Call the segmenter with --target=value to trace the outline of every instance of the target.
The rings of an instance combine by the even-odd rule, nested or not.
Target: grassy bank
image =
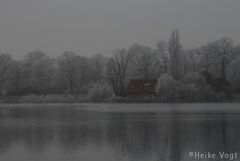
[[[233,94],[232,98],[233,102],[239,102],[240,104],[240,94]]]
[[[1,97],[0,99],[0,103],[84,103],[95,102],[114,103],[192,103],[197,102],[195,103],[204,102],[202,101],[188,101],[170,100],[172,101],[161,100],[160,98],[156,97],[133,98],[113,97],[107,98],[103,100],[99,100],[95,101],[88,97],[90,96],[83,96],[63,95],[27,95],[25,96],[9,96]],[[240,94],[234,94],[231,100],[211,101],[214,102],[240,102]]]
[[[89,102],[88,99],[88,98],[81,96],[63,95],[27,95],[25,96],[9,96],[3,97],[0,99],[0,103],[78,103]]]

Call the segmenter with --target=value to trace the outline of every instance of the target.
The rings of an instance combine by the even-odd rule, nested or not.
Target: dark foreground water
[[[240,113],[240,104],[230,105],[206,104],[184,105],[125,105],[105,105],[100,105],[11,105],[0,107],[0,161],[163,161],[212,160],[210,159],[198,159],[189,156],[189,152],[198,152],[202,153],[206,152],[217,153],[222,152],[231,153],[236,152],[240,154]],[[227,158],[223,159],[211,159],[214,160],[232,160]]]

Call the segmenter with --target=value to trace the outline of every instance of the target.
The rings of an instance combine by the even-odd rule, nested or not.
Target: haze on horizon
[[[145,45],[154,46],[158,40],[168,40],[172,30],[176,28],[180,30],[181,40],[182,44],[188,48],[200,46],[208,42],[213,41],[225,36],[231,37],[236,43],[240,43],[240,23],[239,18],[240,12],[239,8],[240,4],[240,0],[144,0],[1,0],[0,3],[0,52],[7,52],[12,54],[14,58],[20,58],[31,51],[37,50],[41,50],[53,57],[60,55],[67,50],[73,51],[85,56],[100,53],[108,56],[114,48],[126,48],[134,43],[139,43]]]

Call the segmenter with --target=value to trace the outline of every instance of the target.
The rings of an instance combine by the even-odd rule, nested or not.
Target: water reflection
[[[65,108],[55,107],[28,108],[18,107],[19,108],[4,109],[0,109],[0,156],[3,155],[8,160],[13,157],[12,154],[17,153],[16,149],[22,148],[26,155],[33,156],[37,155],[40,159],[39,160],[51,161],[57,158],[60,160],[65,160],[74,161],[79,159],[100,161],[109,158],[113,161],[117,161],[121,160],[132,161],[146,160],[150,161],[157,160],[165,161],[194,160],[188,156],[189,151],[210,152],[217,152],[221,151],[230,152],[240,152],[240,146],[238,137],[240,134],[239,118],[237,114],[218,112],[217,114],[205,113],[187,113],[174,111],[162,112],[135,112],[87,111],[72,107]],[[16,160],[21,160],[21,156],[17,156]]]

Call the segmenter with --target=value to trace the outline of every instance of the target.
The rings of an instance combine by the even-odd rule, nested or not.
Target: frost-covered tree
[[[181,80],[175,80],[171,75],[167,74],[163,74],[158,80],[156,88],[156,91],[158,95],[162,101],[173,102],[179,101],[188,102],[197,102],[212,101],[216,101],[217,99],[216,94],[206,83],[206,81],[204,77],[196,73],[188,73],[181,78]]]
[[[239,56],[240,58],[240,44],[236,44],[238,45],[235,45],[232,51],[232,55],[230,61],[230,62],[238,58]]]
[[[221,39],[203,46],[201,49],[200,53],[202,53],[202,63],[206,71],[210,72],[211,73],[216,77],[218,77],[222,79],[222,80],[226,80],[226,69],[228,64],[229,64],[233,51],[233,42],[231,38],[221,38]]]
[[[231,38],[223,38],[217,41],[213,44],[213,49],[214,53],[218,56],[216,57],[219,58],[220,64],[221,78],[224,80],[226,80],[226,69],[229,62],[229,60],[231,56],[233,47],[233,43]]]
[[[169,58],[168,46],[167,42],[163,41],[158,41],[156,45],[157,47],[156,51],[158,60],[160,67],[163,70],[160,70],[164,73],[167,73],[168,72],[168,68]]]
[[[181,72],[182,67],[181,62],[181,46],[180,41],[179,32],[178,30],[174,30],[171,35],[168,44],[168,48],[170,56],[170,61],[169,65],[170,73],[173,77],[175,79],[179,79],[181,75],[182,70]]]
[[[112,56],[107,66],[107,79],[110,83],[116,96],[125,96],[126,92],[127,80],[127,72],[129,64],[130,59],[130,55],[128,51],[125,49],[117,49],[113,51]]]
[[[181,89],[181,84],[170,75],[168,74],[163,74],[158,80],[156,87],[156,92],[158,96],[159,97],[164,101],[171,101],[169,102],[175,101],[179,101],[180,99],[179,92]]]
[[[88,71],[87,73],[88,77],[88,81],[94,83],[99,81],[103,79],[104,79],[107,63],[109,62],[109,58],[104,56],[101,54],[96,54],[92,57],[88,58],[87,59],[89,65],[88,66]]]
[[[39,50],[31,52],[25,56],[25,61],[29,63],[33,63],[33,62],[45,57],[47,57],[47,55],[42,51]]]
[[[237,59],[232,62],[231,63],[228,67],[227,69],[226,76],[227,74],[227,79],[231,84],[233,90],[240,90],[240,57],[237,58]]]
[[[206,85],[206,79],[202,76],[196,73],[193,73],[191,72],[187,74],[183,76],[184,77],[180,80],[185,84],[194,84],[199,87],[202,87]]]
[[[113,93],[112,90],[111,86],[105,81],[100,81],[96,83],[89,89],[88,94],[89,100],[95,102],[99,102],[104,101],[104,99],[111,97]]]

